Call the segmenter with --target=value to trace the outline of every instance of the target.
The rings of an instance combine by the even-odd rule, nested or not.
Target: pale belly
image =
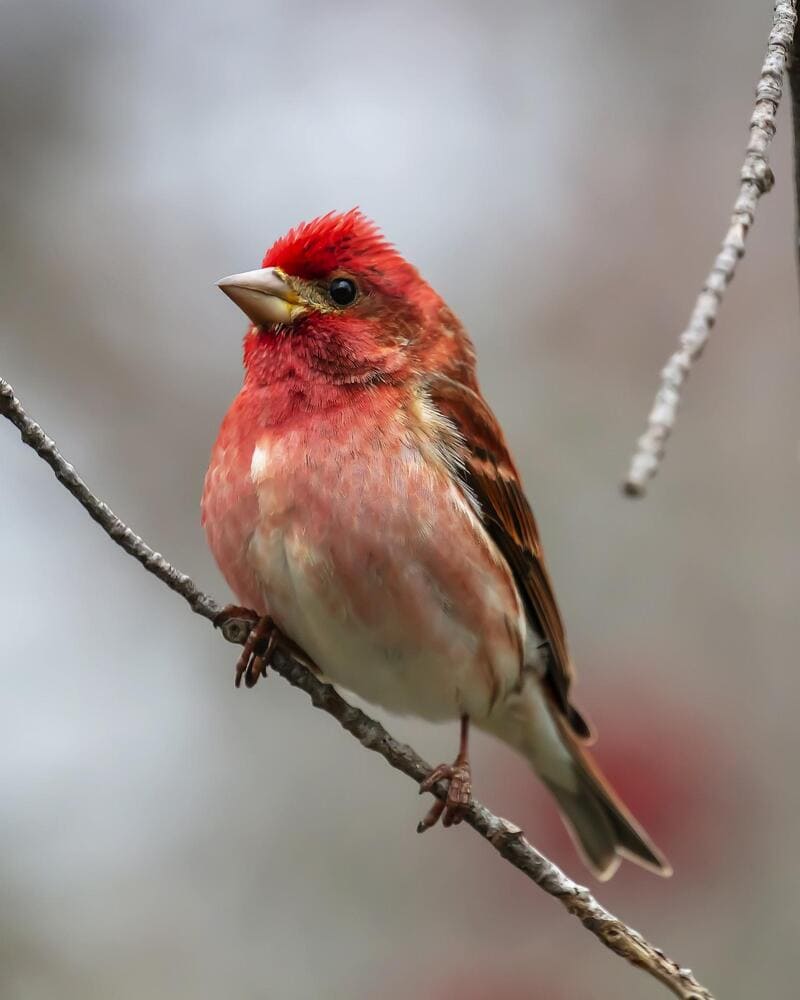
[[[329,680],[392,712],[417,715],[434,720],[466,715],[483,720],[518,685],[524,653],[525,620],[513,579],[461,492],[410,448],[401,447],[388,456],[384,447],[343,461],[296,454],[284,445],[254,456],[252,468],[260,515],[246,555],[260,582],[268,609],[281,628],[308,653]]]

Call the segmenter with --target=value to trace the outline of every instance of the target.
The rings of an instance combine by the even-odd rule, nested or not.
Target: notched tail
[[[546,784],[556,798],[565,823],[586,863],[599,880],[606,880],[614,875],[623,856],[662,877],[673,874],[670,865],[622,803],[587,752],[561,724],[564,742],[572,759],[572,788],[543,776]]]
[[[583,859],[599,880],[611,878],[624,857],[660,875],[671,875],[671,867],[612,789],[585,747],[579,727],[561,711],[559,703],[545,684],[530,675],[521,689],[505,702],[502,710],[482,725],[525,755],[539,776],[555,797],[566,825]]]

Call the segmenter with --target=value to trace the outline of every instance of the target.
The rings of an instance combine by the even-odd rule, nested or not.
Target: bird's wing
[[[523,598],[531,623],[544,638],[545,679],[559,708],[578,737],[590,738],[590,728],[568,699],[574,673],[566,645],[565,631],[544,559],[534,516],[523,491],[519,475],[507,447],[497,419],[479,394],[461,382],[443,375],[425,377],[424,387],[434,407],[455,426],[457,434],[451,449],[455,451],[455,466],[462,485],[477,501],[485,528],[509,564]]]

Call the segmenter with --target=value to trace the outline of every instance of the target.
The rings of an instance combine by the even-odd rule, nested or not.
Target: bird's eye
[[[342,277],[337,277],[330,282],[329,289],[329,293],[330,297],[335,304],[339,306],[346,306],[351,304],[355,301],[357,294],[357,287],[354,281],[348,278]]]

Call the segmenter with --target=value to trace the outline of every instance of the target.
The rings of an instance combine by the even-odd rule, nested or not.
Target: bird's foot
[[[268,615],[262,616],[250,609],[229,605],[222,609],[214,620],[215,627],[219,627],[229,641],[238,642],[246,635],[242,652],[237,662],[235,672],[235,687],[240,687],[243,678],[247,688],[253,687],[261,676],[265,677],[272,653],[280,635],[275,623]]]
[[[468,759],[459,757],[452,765],[442,764],[435,768],[420,785],[420,794],[431,791],[438,781],[445,780],[449,782],[446,800],[436,800],[424,818],[418,823],[417,832],[422,833],[434,826],[441,816],[443,826],[448,827],[459,824],[463,819],[466,811],[472,801],[471,782],[471,769]]]

